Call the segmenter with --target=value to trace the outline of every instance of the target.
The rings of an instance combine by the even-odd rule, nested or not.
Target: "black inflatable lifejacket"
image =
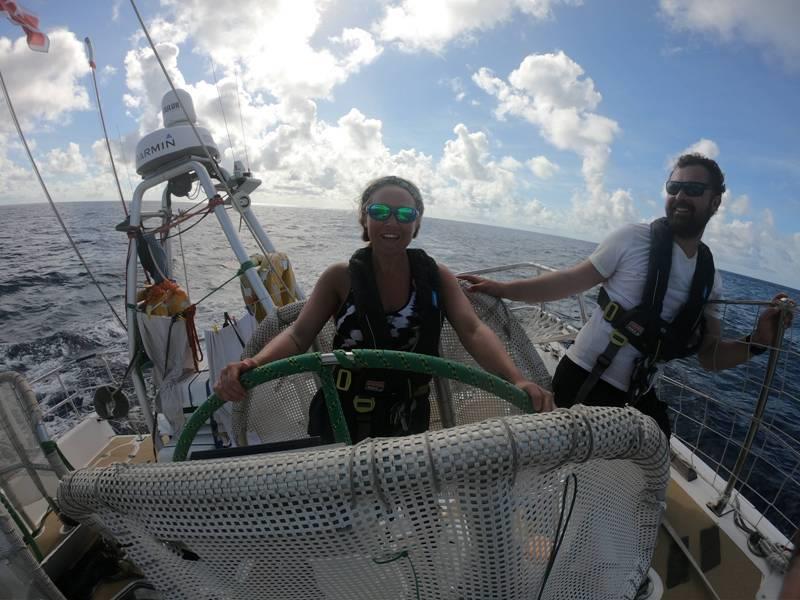
[[[430,412],[429,396],[431,376],[380,369],[350,369],[336,367],[333,374],[345,418],[353,443],[369,437],[385,437],[407,435],[423,432],[428,429]],[[371,247],[365,247],[355,252],[350,260],[351,293],[361,331],[364,337],[359,347],[379,349],[397,349],[391,335],[374,276]],[[422,249],[407,249],[415,295],[415,312],[419,319],[419,337],[413,351],[438,357],[440,333],[444,315],[440,301],[440,283],[438,266]],[[334,440],[323,393],[320,389],[311,401],[308,433],[329,442]],[[338,331],[334,341],[334,348],[341,348],[342,337]]]

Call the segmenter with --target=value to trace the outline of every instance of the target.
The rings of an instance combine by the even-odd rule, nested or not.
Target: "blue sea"
[[[0,371],[12,369],[33,378],[65,360],[102,348],[125,348],[125,335],[75,255],[47,204],[0,206]],[[756,437],[759,457],[746,464],[747,484],[756,491],[755,503],[787,534],[800,519],[800,452],[800,326],[796,324],[786,335],[785,351],[779,364],[763,423],[777,435]],[[698,392],[726,400],[725,408],[662,385],[661,398],[726,435],[716,435],[683,416],[675,423],[677,433],[721,465],[723,477],[734,462],[758,393],[768,359],[764,355],[731,371],[711,375],[700,369],[694,359],[668,365],[667,374],[692,386]],[[545,234],[426,217],[416,243],[455,272],[520,262],[535,262],[559,268],[573,265],[589,256],[595,244]],[[277,248],[290,256],[299,284],[307,293],[328,264],[345,260],[362,244],[354,207],[353,211],[257,206],[254,210]],[[113,228],[125,217],[118,202],[59,203],[58,207],[69,230],[117,312],[123,317],[127,237]],[[188,275],[190,298],[198,299],[229,279],[239,267],[213,215],[194,225],[173,248],[175,273],[181,282]],[[729,299],[769,299],[780,290],[800,299],[800,291],[724,271],[724,296]],[[239,285],[234,282],[211,295],[197,309],[198,332],[221,320],[223,311],[241,305]],[[753,306],[727,306],[724,330],[737,338],[749,332],[757,315]],[[579,314],[572,302],[562,302],[555,305],[556,311],[577,323]],[[43,391],[40,402],[48,405],[59,396]],[[248,252],[256,252],[255,243],[247,243],[247,229],[241,228]],[[125,359],[120,357],[113,370],[124,371]],[[793,474],[788,480],[775,471]]]

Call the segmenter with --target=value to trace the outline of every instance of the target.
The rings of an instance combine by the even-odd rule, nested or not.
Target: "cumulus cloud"
[[[444,174],[456,179],[489,180],[489,171],[487,162],[488,152],[488,141],[486,136],[483,132],[470,133],[464,124],[459,124],[454,128],[454,132],[457,136],[456,139],[447,141],[445,145],[443,156],[440,163],[440,168]]]
[[[329,131],[318,124],[315,98],[329,98],[333,89],[380,55],[382,49],[368,31],[358,28],[344,28],[338,34],[325,39],[317,39],[322,13],[332,5],[330,1],[310,1],[266,3],[255,0],[243,1],[224,0],[211,6],[200,0],[185,1],[161,0],[166,13],[152,21],[150,28],[159,53],[174,83],[192,95],[200,124],[209,129],[223,152],[223,160],[248,158],[252,169],[279,169],[289,162],[290,149],[309,143],[320,130]],[[125,61],[127,92],[123,99],[130,115],[138,120],[140,136],[160,127],[160,99],[169,88],[151,50],[137,34],[132,40],[136,47],[128,52]],[[187,82],[179,67],[182,45],[190,43],[194,52],[207,57],[209,76],[216,75],[216,85],[207,81]],[[340,128],[346,129],[350,123],[346,117]]]
[[[534,174],[540,179],[549,179],[559,170],[559,166],[551,161],[546,157],[541,155],[532,158],[526,163]]]
[[[489,137],[483,132],[472,132],[463,124],[458,124],[453,130],[455,137],[445,142],[443,153],[430,181],[431,194],[437,199],[437,216],[480,221],[515,227],[546,228],[557,227],[561,218],[558,212],[549,209],[526,192],[517,174],[524,165],[511,156],[496,157],[491,154]]]
[[[14,41],[0,36],[0,66],[18,116],[26,128],[41,121],[52,122],[66,119],[72,111],[90,109],[89,96],[80,79],[90,71],[84,54],[83,45],[72,32],[63,30],[48,31],[50,39],[50,53],[31,52],[23,35]],[[10,131],[11,127],[10,120],[3,119],[0,123],[0,130]]]
[[[582,170],[587,192],[573,198],[573,216],[577,226],[585,231],[603,232],[622,223],[639,220],[631,194],[621,189],[610,193],[604,189],[604,176],[611,150],[610,146],[621,129],[617,122],[595,112],[602,99],[591,78],[586,77],[582,67],[563,52],[528,55],[505,81],[486,68],[479,69],[473,76],[473,81],[482,89],[497,100],[496,117],[502,120],[511,116],[523,119],[537,128],[544,139],[560,150],[570,150],[582,158]]]
[[[709,158],[716,160],[720,152],[717,143],[712,140],[704,138],[703,137],[672,157],[668,161],[668,167],[672,166],[680,155],[695,153],[698,153]]]
[[[716,261],[720,266],[746,272],[761,279],[772,280],[786,280],[787,274],[796,273],[800,270],[800,256],[794,247],[800,238],[800,234],[786,236],[776,229],[774,216],[769,209],[762,211],[758,217],[752,220],[743,220],[733,210],[733,206],[727,206],[724,201],[717,214],[709,221],[703,239],[712,248]]]
[[[677,28],[711,34],[726,42],[743,41],[765,50],[768,54],[776,56],[787,66],[792,69],[800,68],[800,13],[796,0],[772,0],[768,2],[757,0],[661,0],[660,5],[663,14]]]
[[[17,201],[22,201],[31,196],[30,180],[33,175],[29,167],[13,160],[10,154],[18,150],[20,145],[16,140],[16,135],[9,135],[0,130],[0,172],[3,178],[4,193],[8,198],[12,198]],[[0,109],[0,114],[5,114],[5,106]]]
[[[56,174],[76,175],[85,173],[87,169],[87,165],[83,156],[77,143],[70,142],[66,149],[56,148],[47,153],[46,160],[46,167],[49,172]]]
[[[439,53],[452,40],[466,38],[475,32],[488,30],[509,19],[517,11],[538,20],[546,19],[552,16],[552,7],[558,4],[580,4],[581,0],[499,0],[492,2],[477,0],[404,0],[397,5],[388,6],[383,17],[376,27],[379,36],[384,42],[396,42],[401,49],[408,51],[426,50]]]
[[[350,27],[323,43],[314,39],[321,24],[321,16],[332,4],[330,0],[299,0],[295,2],[263,2],[259,0],[221,0],[212,4],[201,0],[162,0],[162,5],[170,12],[166,21],[179,31],[190,37],[196,51],[213,59],[228,75],[239,65],[247,67],[243,71],[244,85],[250,88],[263,90],[278,98],[297,96],[308,98],[327,98],[334,88],[377,58],[382,51],[368,31]]]
[[[750,201],[748,195],[742,195],[729,202],[729,209],[732,214],[738,216],[743,216],[749,211]],[[723,202],[727,202],[727,198],[723,198]],[[727,197],[727,191],[726,194]]]
[[[139,133],[143,135],[160,127],[160,103],[164,93],[170,88],[153,52],[148,46],[131,50],[127,53],[124,61],[126,72],[126,82],[129,92],[123,96],[123,101],[127,108],[135,110],[139,121]],[[174,43],[164,42],[155,44],[160,57],[175,86],[179,88],[186,88],[186,83],[177,65],[179,49]]]
[[[181,44],[166,39],[162,25],[155,26],[159,52],[176,84],[192,94],[200,124],[210,129],[227,160],[241,157],[246,142],[251,168],[270,181],[270,186],[253,194],[255,201],[302,202],[313,196],[320,206],[342,206],[343,199],[356,198],[362,186],[370,179],[390,172],[411,178],[421,186],[433,215],[481,219],[496,213],[509,224],[523,226],[527,214],[540,225],[554,215],[521,188],[517,175],[524,166],[511,156],[492,156],[488,135],[459,124],[453,128],[453,138],[443,142],[440,161],[414,149],[390,150],[383,141],[383,123],[353,108],[332,122],[321,120],[317,112],[317,100],[330,94],[333,87],[375,59],[382,50],[366,30],[351,28],[325,40],[316,37],[321,13],[329,6],[329,2],[265,5],[255,2],[248,8],[266,18],[251,21],[269,22],[268,31],[231,17],[231,30],[220,36],[221,23],[244,8],[211,11],[205,6],[191,2],[189,7],[167,0],[161,4],[173,12],[170,27],[197,52],[213,57],[219,77],[217,87],[205,81],[187,82],[181,72]],[[151,51],[136,36],[125,63],[128,92],[124,100],[131,114],[138,118],[140,135],[160,126],[159,104],[167,85]],[[108,166],[98,141],[93,148],[98,162]],[[262,58],[279,50],[282,61],[265,61]],[[463,83],[449,81],[455,92],[463,94]],[[237,126],[240,105],[246,132]],[[122,146],[132,154],[127,137]],[[289,36],[288,47],[278,45]],[[526,10],[533,10],[535,2],[526,4]],[[123,149],[113,143],[115,155]]]

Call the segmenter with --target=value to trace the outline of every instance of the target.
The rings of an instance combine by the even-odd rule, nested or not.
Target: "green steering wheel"
[[[392,369],[450,378],[476,387],[509,402],[526,413],[533,413],[533,406],[527,394],[522,390],[502,379],[485,371],[450,360],[423,354],[396,351],[359,349],[351,351],[337,350],[331,353],[309,353],[276,361],[244,373],[240,381],[246,390],[284,376],[310,371],[318,372],[322,380],[324,395],[334,435],[336,441],[348,444],[352,443],[344,418],[330,367],[338,365],[348,368]],[[174,462],[184,461],[193,440],[199,429],[225,401],[213,393],[201,406],[196,409],[185,425],[176,446],[173,458]]]

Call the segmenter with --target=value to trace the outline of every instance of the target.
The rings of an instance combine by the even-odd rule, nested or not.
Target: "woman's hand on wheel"
[[[246,396],[246,391],[239,381],[240,376],[244,373],[259,366],[253,359],[245,359],[245,360],[228,364],[221,372],[219,379],[214,388],[215,393],[221,398],[226,401],[236,402],[244,400]]]
[[[514,384],[519,388],[526,392],[530,398],[535,412],[548,412],[554,410],[555,407],[552,393],[542,388],[538,385],[529,381],[522,381]]]

